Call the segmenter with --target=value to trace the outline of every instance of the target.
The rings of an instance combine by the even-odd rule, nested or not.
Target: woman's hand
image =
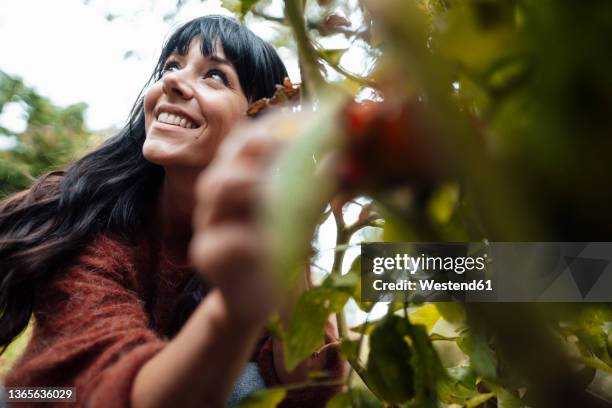
[[[211,287],[220,291],[230,318],[250,322],[263,322],[282,301],[279,283],[274,277],[267,264],[267,238],[257,215],[269,166],[282,144],[281,140],[273,135],[275,115],[239,126],[232,132],[220,146],[213,161],[200,176],[195,189],[196,205],[194,213],[194,233],[190,248],[190,254],[193,264]]]

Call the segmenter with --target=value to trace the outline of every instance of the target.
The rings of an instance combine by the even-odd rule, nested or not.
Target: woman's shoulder
[[[135,271],[138,262],[139,246],[136,242],[129,242],[129,240],[116,234],[112,234],[107,232],[103,232],[97,234],[94,238],[79,251],[72,266],[77,268],[84,267],[91,271],[114,273]]]
[[[71,287],[84,284],[101,284],[105,282],[119,285],[133,292],[138,292],[142,295],[146,294],[148,270],[151,266],[152,243],[141,240],[127,238],[120,235],[108,232],[101,232],[96,235],[61,266],[55,272],[49,284],[53,287]]]

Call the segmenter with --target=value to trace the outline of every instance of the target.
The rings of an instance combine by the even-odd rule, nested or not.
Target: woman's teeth
[[[163,112],[158,115],[157,121],[164,123],[178,126],[189,129],[197,128],[197,125],[192,122],[188,119],[172,114]]]

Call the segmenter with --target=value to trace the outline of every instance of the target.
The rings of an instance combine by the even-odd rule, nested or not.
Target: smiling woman
[[[0,345],[6,346],[34,319],[33,336],[25,352],[5,381],[8,387],[76,387],[77,406],[110,407],[222,406],[235,403],[252,389],[308,380],[307,371],[326,371],[334,381],[346,374],[338,355],[336,327],[328,324],[325,350],[312,355],[290,373],[285,370],[281,343],[265,331],[265,324],[274,309],[287,316],[293,301],[285,297],[266,261],[266,241],[254,215],[268,164],[282,143],[269,135],[275,118],[248,122],[244,113],[249,103],[272,94],[287,72],[273,48],[233,19],[215,15],[192,20],[173,33],[164,47],[145,97],[137,102],[124,129],[64,171],[51,173],[37,180],[31,188],[0,203]],[[305,388],[292,387],[282,406],[322,406],[339,387],[323,385]],[[304,274],[304,286],[309,285],[309,274]]]

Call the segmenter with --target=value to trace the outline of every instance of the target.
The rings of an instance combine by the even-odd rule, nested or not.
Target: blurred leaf
[[[361,256],[357,256],[354,260],[349,269],[348,273],[344,275],[353,282],[351,295],[355,301],[359,308],[365,312],[369,312],[373,308],[376,303],[374,302],[365,302],[361,301]]]
[[[458,303],[454,302],[436,302],[435,306],[442,317],[449,322],[455,324],[461,324],[465,322],[465,311],[462,305]]]
[[[284,338],[285,334],[282,327],[281,322],[280,316],[278,312],[277,312],[269,319],[267,327],[269,331],[275,338],[283,340],[282,339]]]
[[[497,408],[522,408],[524,405],[521,400],[507,391],[502,389],[500,389],[496,396],[497,398]]]
[[[372,322],[368,321],[358,325],[351,327],[350,330],[359,333],[368,335],[371,334],[372,330],[373,330],[375,325],[373,324],[377,321]]]
[[[468,330],[457,342],[462,351],[470,357],[470,365],[471,367],[477,375],[485,379],[495,379],[497,375],[496,367],[497,365],[495,357],[485,338],[472,330]]]
[[[317,167],[312,158],[321,158],[332,149],[339,147],[343,142],[338,131],[335,119],[342,99],[338,99],[338,94],[322,101],[316,113],[303,111],[298,115],[284,115],[285,122],[278,122],[273,130],[276,137],[288,142],[269,168],[277,172],[276,176],[270,178],[263,204],[263,216],[270,230],[270,246],[274,251],[271,256],[272,270],[278,271],[278,278],[285,286],[292,288],[303,269],[304,264],[308,257],[311,241],[318,221],[325,207],[333,195],[337,182],[330,177],[316,172]]]
[[[514,395],[503,388],[495,384],[487,383],[486,382],[486,386],[493,391],[496,395],[498,408],[522,408],[524,405],[520,399]]]
[[[442,55],[463,65],[469,70],[480,72],[484,71],[498,61],[511,55],[515,55],[519,49],[519,44],[514,25],[514,8],[512,2],[483,1],[479,2],[466,2],[450,9],[442,18],[445,29],[440,32],[440,51]]]
[[[433,327],[439,319],[440,315],[434,303],[423,306],[419,307],[416,311],[409,313],[409,319],[412,324],[419,324],[424,326],[428,334],[432,331]]]
[[[433,341],[455,341],[459,339],[459,337],[458,336],[454,337],[450,337],[442,335],[438,333],[431,333],[429,336],[430,340]]]
[[[21,163],[17,162],[0,158],[0,198],[4,197],[10,194],[27,188],[31,184],[32,179],[28,174],[27,166]]]
[[[340,346],[340,350],[345,357],[350,361],[356,361],[359,359],[360,345],[360,341],[356,340],[342,339]]]
[[[445,224],[449,222],[458,203],[459,195],[459,186],[454,183],[445,183],[437,188],[435,192],[431,196],[429,200],[427,210],[430,217],[439,224]]]
[[[485,403],[490,399],[496,395],[493,393],[487,393],[485,394],[480,394],[476,396],[469,398],[466,402],[465,407],[468,408],[473,408],[481,405]]]
[[[477,378],[469,366],[463,365],[450,368],[447,369],[447,376],[446,380],[440,382],[440,397],[444,402],[449,404],[454,403],[463,404],[466,399],[474,397],[479,394],[477,387]]]
[[[284,398],[286,394],[285,390],[281,388],[268,388],[264,389],[260,389],[253,392],[238,403],[237,408],[275,408]]]
[[[500,94],[505,93],[524,82],[528,71],[525,61],[523,59],[513,58],[512,59],[498,63],[491,71],[488,75],[486,81],[487,85],[492,92],[496,94]]]
[[[339,63],[341,58],[348,49],[346,48],[339,48],[337,49],[320,49],[319,51],[321,56],[327,61],[334,65],[340,64]]]
[[[359,388],[353,388],[353,389],[337,394],[327,403],[326,408],[382,408],[383,404],[367,389]]]
[[[242,2],[239,0],[222,0],[221,3],[223,8],[224,8],[236,14],[240,14],[242,5]]]
[[[612,367],[612,359],[610,354],[609,339],[612,332],[610,328],[612,325],[612,309],[607,305],[589,305],[587,306],[582,306],[569,323],[569,328],[588,349],[606,364]]]
[[[254,5],[258,3],[259,0],[240,0],[240,11],[241,17],[243,17],[252,9]]]

